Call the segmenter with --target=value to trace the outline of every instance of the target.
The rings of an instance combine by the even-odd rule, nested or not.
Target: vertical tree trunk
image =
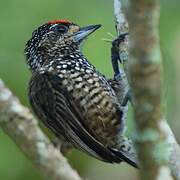
[[[169,149],[165,140],[165,134],[162,128],[163,120],[162,108],[161,103],[162,90],[161,69],[161,54],[159,44],[159,34],[158,36],[159,21],[160,5],[159,0],[139,0],[137,1],[131,0],[130,3],[127,16],[129,21],[130,33],[130,57],[129,66],[130,84],[133,92],[134,104],[134,112],[137,129],[136,143],[141,166],[141,179],[145,180],[155,180],[164,179],[168,180],[172,179],[170,171],[168,165]]]
[[[138,148],[139,156],[141,163],[141,175],[142,179],[173,179],[170,175],[170,171],[167,165],[169,166],[174,177],[178,180],[180,179],[180,147],[177,142],[172,131],[167,122],[163,117],[161,107],[161,55],[159,45],[158,32],[159,10],[160,12],[159,1],[144,1],[142,0],[136,1],[120,0],[114,0],[114,11],[116,23],[116,26],[118,34],[129,32],[128,23],[124,14],[127,10],[127,16],[130,23],[130,34],[131,40],[127,37],[124,42],[120,43],[119,48],[119,53],[123,60],[123,63],[127,76],[130,72],[131,88],[134,93],[135,105],[135,114],[137,125],[137,134],[136,143]],[[131,46],[131,55],[128,59],[129,51],[129,46]],[[130,63],[128,68],[128,62]]]

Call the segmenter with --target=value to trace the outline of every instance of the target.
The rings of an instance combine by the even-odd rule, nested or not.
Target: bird
[[[32,75],[29,84],[29,90],[28,95],[30,103],[35,114],[42,123],[59,139],[66,142],[75,148],[99,160],[109,163],[120,163],[124,161],[133,166],[138,168],[138,163],[135,152],[131,140],[123,135],[124,123],[124,118],[126,115],[125,106],[121,106],[123,99],[118,97],[122,89],[121,84],[115,79],[112,80],[107,78],[101,73],[88,60],[82,53],[82,43],[92,33],[102,26],[99,24],[82,27],[68,20],[54,20],[45,23],[32,32],[32,37],[26,42],[25,51],[26,61]]]

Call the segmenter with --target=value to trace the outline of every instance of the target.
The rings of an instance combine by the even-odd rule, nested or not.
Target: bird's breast
[[[118,137],[121,127],[121,112],[113,91],[113,90],[110,86],[106,80],[104,76],[103,76],[98,72],[96,70],[92,65],[86,66],[85,67],[84,63],[79,62],[75,62],[73,67],[71,61],[71,66],[70,68],[68,62],[62,64],[61,72],[59,70],[59,75],[62,79],[62,84],[71,96],[73,100],[76,107],[82,116],[83,122],[81,122],[92,135],[102,143],[106,146],[112,146]]]

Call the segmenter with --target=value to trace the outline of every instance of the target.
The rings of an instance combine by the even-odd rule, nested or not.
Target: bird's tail
[[[137,168],[139,167],[139,163],[138,161],[137,154],[132,141],[128,138],[124,136],[121,136],[121,137],[118,143],[115,147],[111,148],[110,149],[111,152],[116,155],[119,160],[121,160],[118,162],[124,161],[133,166]]]

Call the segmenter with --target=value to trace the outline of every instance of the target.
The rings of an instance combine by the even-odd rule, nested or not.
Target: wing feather
[[[109,162],[120,162],[122,161],[120,157],[118,158],[112,151],[105,147],[88,132],[82,124],[83,120],[81,115],[74,103],[73,99],[61,82],[61,79],[55,75],[47,73],[41,74],[35,73],[32,78],[34,80],[30,82],[30,86],[29,95],[31,104],[34,110],[37,115],[44,123],[47,126],[58,136],[62,135],[70,142],[76,147],[101,160]]]

